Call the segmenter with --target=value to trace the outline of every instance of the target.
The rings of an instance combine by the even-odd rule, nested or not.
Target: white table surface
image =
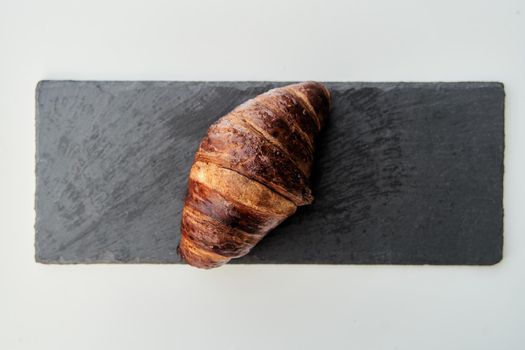
[[[34,1],[0,1],[0,349],[431,349],[525,349],[525,135],[525,1],[372,1],[173,1],[37,0]],[[205,272],[184,266],[144,265],[45,266],[34,263],[34,88],[39,79],[238,80],[441,81],[466,81],[489,80],[506,83],[505,241],[503,262],[493,267],[373,266],[229,266]]]

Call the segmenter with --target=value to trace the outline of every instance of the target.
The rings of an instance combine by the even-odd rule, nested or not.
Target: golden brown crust
[[[256,244],[262,239],[263,234],[248,234],[240,230],[224,224],[211,217],[200,212],[189,206],[186,206],[183,211],[183,218],[181,226],[184,231],[186,236],[202,249],[216,253],[226,257],[238,257],[244,255]]]
[[[316,119],[311,112],[292,91],[285,87],[283,88],[273,89],[264,94],[257,97],[256,100],[270,109],[281,118],[288,120],[298,129],[302,131],[304,139],[310,144],[313,150],[315,137],[319,131]]]
[[[296,206],[290,201],[265,186],[238,173],[221,167],[213,163],[204,163],[196,160],[190,172],[190,179],[205,184],[210,188],[215,190],[221,195],[229,200],[238,202],[243,205],[264,213],[274,214],[278,216],[289,216],[296,210]]]
[[[315,116],[320,130],[324,125],[331,107],[331,95],[328,89],[320,83],[310,81],[303,83],[290,85],[286,88],[294,93],[295,93],[308,108],[309,111],[313,111],[312,115]]]
[[[258,102],[254,102],[244,108],[239,108],[233,111],[232,114],[246,123],[273,144],[294,161],[296,165],[307,178],[310,174],[312,161],[314,154],[313,146],[300,130],[292,122],[282,118],[264,105]]]
[[[187,196],[182,215],[181,238],[178,250],[184,260],[195,267],[212,268],[222,265],[232,258],[243,256],[269,232],[296,211],[297,206],[309,204],[313,199],[309,184],[309,177],[313,160],[315,138],[325,122],[331,103],[330,93],[323,85],[315,82],[305,82],[271,90],[244,103],[219,120],[210,127],[195,156],[195,162],[190,173]]]
[[[313,197],[309,185],[309,180],[301,171],[292,159],[258,132],[256,132],[244,123],[239,121],[232,115],[227,115],[209,128],[208,134],[201,143],[196,155],[196,160],[218,164],[222,167],[233,170],[268,187],[294,202],[297,206],[312,203]]]
[[[183,233],[180,240],[177,250],[181,256],[184,261],[193,266],[206,269],[218,267],[228,262],[231,258],[223,256],[202,248],[196,245],[195,241],[191,239],[188,235]]]

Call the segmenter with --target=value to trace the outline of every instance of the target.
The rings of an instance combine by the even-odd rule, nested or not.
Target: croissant
[[[220,266],[231,260],[245,255],[270,231],[295,212],[298,206],[310,204],[313,200],[309,181],[314,155],[315,137],[322,129],[331,107],[331,94],[325,86],[316,82],[305,82],[273,89],[245,102],[210,126],[196,153],[188,182],[188,189],[182,214],[181,235],[178,251],[182,258],[190,265],[201,268],[212,268]]]

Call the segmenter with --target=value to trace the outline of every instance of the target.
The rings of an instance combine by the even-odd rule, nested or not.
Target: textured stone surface
[[[304,208],[271,233],[248,255],[234,263],[422,264],[494,264],[502,257],[503,108],[504,100],[503,85],[496,83],[327,83],[334,95],[334,108],[326,129],[320,138],[313,182],[315,203]],[[176,248],[178,242],[180,218],[188,173],[198,143],[212,122],[243,101],[282,83],[254,82],[96,82],[43,81],[37,87],[36,135],[37,139],[36,170],[36,260],[45,263],[180,263]]]

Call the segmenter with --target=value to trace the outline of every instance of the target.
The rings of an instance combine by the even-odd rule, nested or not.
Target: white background
[[[525,1],[368,1],[145,1],[0,1],[0,349],[425,349],[525,349],[525,156]],[[212,271],[201,271],[184,266],[146,265],[45,266],[34,263],[34,88],[39,79],[254,80],[423,81],[492,80],[506,83],[505,245],[503,262],[493,267],[377,266],[228,266]]]

